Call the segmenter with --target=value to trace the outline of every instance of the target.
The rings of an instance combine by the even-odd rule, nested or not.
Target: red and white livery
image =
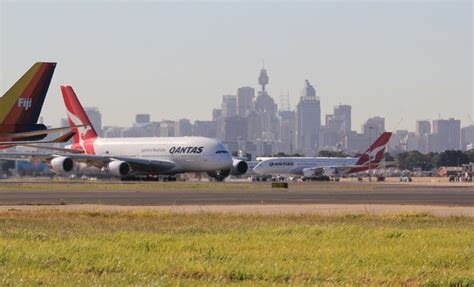
[[[312,177],[320,175],[324,175],[337,176],[365,171],[378,168],[383,157],[388,143],[392,134],[391,132],[384,132],[359,158],[349,157],[344,158],[324,157],[286,157],[270,158],[262,161],[254,167],[254,172],[258,174],[267,175],[295,175],[307,177]]]
[[[59,148],[51,148],[63,153],[53,154],[29,154],[30,158],[40,159],[48,162],[52,170],[59,173],[72,171],[75,166],[93,166],[106,171],[115,176],[122,177],[141,175],[172,175],[189,172],[207,172],[211,177],[222,178],[231,174],[235,175],[244,174],[247,170],[247,165],[244,161],[233,159],[222,143],[215,139],[200,137],[155,137],[133,138],[102,138],[98,136],[71,86],[62,86],[61,89],[66,107],[69,121],[75,133],[72,144],[63,149]]]

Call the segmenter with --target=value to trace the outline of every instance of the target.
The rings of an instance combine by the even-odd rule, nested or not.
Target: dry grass
[[[474,219],[459,217],[438,218],[424,214],[405,214],[390,216],[351,215],[341,216],[212,214],[208,213],[184,214],[145,211],[127,212],[62,212],[50,211],[12,211],[0,213],[0,285],[161,285],[284,285],[288,284],[327,285],[474,285]]]

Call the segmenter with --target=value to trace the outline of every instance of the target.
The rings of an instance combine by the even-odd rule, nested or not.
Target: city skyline
[[[232,3],[116,3],[63,3],[53,2],[29,3],[1,2],[1,88],[4,92],[25,69],[38,60],[58,61],[58,65],[42,114],[47,124],[56,125],[65,113],[58,85],[67,83],[74,86],[85,105],[99,107],[106,125],[128,126],[136,113],[150,113],[153,120],[188,118],[194,120],[211,120],[211,110],[220,106],[221,95],[236,95],[238,88],[248,86],[258,90],[257,78],[263,59],[270,78],[267,88],[268,93],[280,106],[280,95],[289,93],[292,110],[296,107],[305,78],[313,84],[321,101],[321,115],[330,114],[334,106],[341,104],[352,105],[352,129],[357,130],[368,117],[385,116],[387,130],[402,129],[415,130],[415,120],[458,117],[467,126],[473,116],[472,81],[472,2],[440,3],[305,3],[253,4],[251,11],[246,4]],[[105,10],[108,23],[100,23]],[[141,28],[143,33],[133,33]]]

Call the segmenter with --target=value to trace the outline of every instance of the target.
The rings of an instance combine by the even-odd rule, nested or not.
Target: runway
[[[16,190],[0,190],[0,205],[8,206],[12,205],[62,205],[89,204],[135,206],[211,205],[248,205],[257,204],[261,205],[290,204],[366,204],[411,205],[461,206],[470,207],[474,206],[474,188],[470,186],[416,186],[408,184],[381,184],[367,185],[332,183],[332,185],[315,183],[311,185],[292,185],[289,190],[271,189],[269,184],[262,185],[258,188],[250,189],[245,186],[239,189],[239,185],[234,189],[219,190],[220,184],[208,190],[204,189],[197,190],[186,188],[159,188],[147,190],[142,190],[132,184],[124,186],[117,190],[96,190],[85,187],[84,190],[58,190],[54,189],[48,190],[43,188],[35,190],[34,184],[29,188],[20,187]]]

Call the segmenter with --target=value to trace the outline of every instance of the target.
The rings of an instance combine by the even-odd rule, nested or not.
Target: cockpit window
[[[224,150],[220,150],[216,151],[216,154],[228,154],[228,151]]]

